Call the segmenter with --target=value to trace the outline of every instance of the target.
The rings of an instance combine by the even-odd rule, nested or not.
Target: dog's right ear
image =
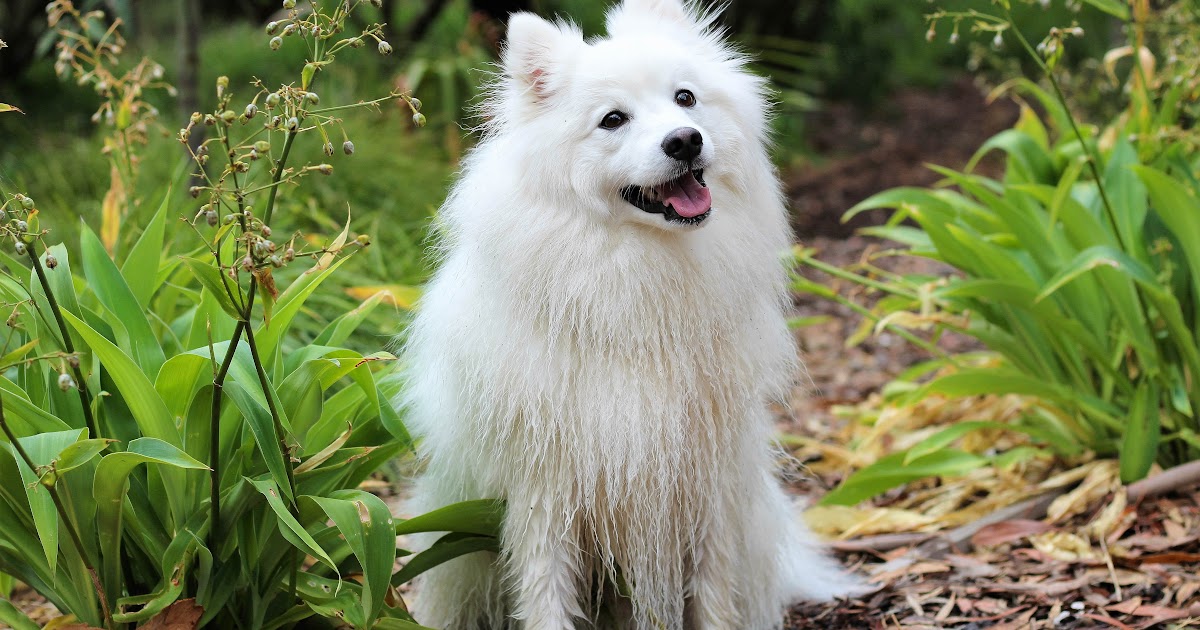
[[[509,19],[507,29],[507,41],[502,56],[502,64],[506,75],[524,91],[531,93],[535,100],[540,101],[550,95],[561,81],[561,77],[556,76],[556,67],[561,61],[570,47],[582,41],[582,34],[570,25],[551,23],[531,13],[517,11]]]

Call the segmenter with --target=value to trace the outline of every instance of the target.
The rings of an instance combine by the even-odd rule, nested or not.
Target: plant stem
[[[39,257],[31,246],[27,251],[33,267],[41,285],[62,337],[64,350],[73,356],[75,352],[71,338],[61,313],[60,307],[50,286]],[[91,408],[91,398],[86,381],[78,364],[69,362],[72,370],[90,438],[96,439],[100,437]]]
[[[291,499],[289,510],[298,522],[300,517],[297,501],[297,494],[292,459],[290,449],[285,438],[285,434],[264,367],[260,357],[251,327],[247,326],[245,330],[247,344],[250,349],[253,361],[268,407],[273,423],[280,451],[283,457],[285,470],[289,487]],[[296,597],[299,564],[295,557],[295,548],[291,553],[289,583],[289,591],[292,597]]]
[[[208,545],[210,550],[216,555],[217,546],[220,542],[223,535],[220,524],[220,415],[223,392],[223,383],[234,358],[237,345],[246,326],[244,321],[239,321],[231,339],[221,366],[214,378],[210,422],[210,442],[209,457],[210,479],[210,501],[211,523]]]
[[[287,159],[297,134],[298,133],[289,131],[286,136],[285,142],[279,159],[276,164],[276,171],[273,177],[265,211],[262,220],[264,224],[269,224],[274,210],[278,188],[278,183],[282,176]]]
[[[52,500],[72,543],[89,574],[98,597],[105,626],[110,629],[115,628],[103,586],[100,582],[95,566],[88,554],[74,523],[70,518],[56,487],[52,485],[40,484],[46,489]],[[3,400],[0,396],[0,428],[28,468],[36,474],[38,467],[21,444],[7,423],[3,408]]]

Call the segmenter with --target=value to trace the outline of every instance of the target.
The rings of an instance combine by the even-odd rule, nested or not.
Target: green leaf
[[[1129,409],[1129,421],[1125,429],[1120,452],[1120,480],[1127,484],[1144,478],[1155,461],[1161,436],[1158,386],[1152,381],[1147,379],[1136,391]]]
[[[72,428],[59,418],[32,403],[24,390],[4,377],[0,375],[0,393],[3,397],[3,402],[7,420],[14,427],[14,431],[19,434],[33,434],[63,431]]]
[[[328,324],[312,343],[316,345],[334,346],[342,344],[349,336],[381,302],[391,299],[390,294],[385,291],[380,291],[373,294],[354,309],[340,316]]]
[[[87,226],[81,226],[80,245],[85,272],[89,286],[112,316],[106,320],[113,327],[119,346],[132,357],[145,374],[156,374],[165,360],[165,356],[140,304],[99,239]]]
[[[490,499],[459,502],[398,523],[396,527],[396,535],[441,531],[465,533],[486,536],[499,537],[505,509],[504,501]]]
[[[1112,268],[1120,271],[1139,283],[1157,285],[1156,277],[1149,269],[1123,252],[1110,246],[1102,245],[1089,248],[1081,252],[1055,275],[1038,294],[1037,300],[1041,301],[1080,276],[1099,268]]]
[[[170,411],[143,371],[120,349],[79,319],[69,313],[64,313],[64,318],[79,334],[99,358],[106,371],[114,381],[122,397],[132,413],[143,435],[164,441],[174,446],[182,446],[180,435]]]
[[[959,476],[984,465],[988,462],[987,458],[953,449],[945,449],[905,463],[906,452],[896,453],[883,458],[851,475],[840,486],[829,493],[819,502],[824,505],[854,505],[866,499],[903,484],[928,477],[950,477]]]
[[[362,608],[368,623],[376,619],[383,606],[391,574],[396,551],[395,525],[389,509],[381,499],[368,493],[356,490],[346,490],[335,493],[333,497],[309,497],[318,504],[339,530],[362,567],[364,579],[362,598]]]
[[[241,319],[241,315],[238,304],[245,304],[246,297],[238,283],[234,280],[224,276],[213,264],[192,258],[182,256],[182,261],[226,313],[236,320]],[[237,304],[233,301],[237,298]],[[233,297],[229,296],[232,291]]]
[[[87,463],[106,448],[114,440],[100,439],[81,439],[64,449],[56,459],[55,468],[59,476]]]
[[[1014,426],[1004,423],[992,421],[964,421],[955,424],[934,434],[908,449],[903,460],[903,464],[907,465],[915,460],[938,451],[949,446],[953,442],[970,433],[985,429],[994,429],[1006,431],[1014,430]]]
[[[56,572],[59,544],[59,517],[52,498],[46,488],[42,485],[40,471],[31,469],[10,442],[0,442],[0,445],[9,450],[17,464],[44,554],[51,574]],[[67,447],[85,437],[86,430],[69,430],[31,436],[18,439],[21,446],[32,462],[33,466],[40,468],[50,465],[59,455]]]
[[[274,357],[281,342],[293,319],[309,296],[339,267],[350,258],[344,257],[326,267],[316,266],[308,270],[282,292],[276,301],[271,326],[262,325],[255,333],[255,339],[260,353],[264,360],[273,366]]]
[[[156,279],[161,263],[165,233],[165,219],[172,189],[168,188],[158,208],[121,266],[121,273],[143,310],[147,308],[154,293],[160,285]]]
[[[241,411],[254,437],[271,477],[290,502],[294,500],[291,493],[285,461],[280,449],[280,437],[277,433],[269,411],[257,402],[239,383],[231,382],[224,385],[226,393]]]
[[[284,537],[295,546],[323,563],[337,573],[336,565],[332,560],[305,529],[288,510],[281,499],[279,491],[275,483],[270,480],[245,478],[247,482],[254,486],[267,500],[268,504],[276,515],[279,530]]]
[[[144,437],[130,441],[126,450],[105,455],[97,465],[92,491],[96,506],[97,531],[103,561],[102,566],[103,582],[110,601],[114,601],[120,591],[122,564],[121,557],[123,508],[129,484],[128,477],[135,467],[142,464],[157,464],[181,469],[208,470],[207,466],[189,456],[177,447],[158,439]]]
[[[39,630],[39,626],[28,617],[18,610],[8,601],[4,599],[0,599],[0,621],[5,623],[14,630]]]
[[[386,618],[378,620],[372,630],[435,630],[419,624],[415,622],[396,618]]]
[[[391,584],[395,587],[410,581],[417,576],[448,561],[466,554],[481,551],[499,552],[499,541],[496,537],[486,536],[466,535],[459,533],[451,533],[444,536],[428,549],[414,556],[392,577]]]

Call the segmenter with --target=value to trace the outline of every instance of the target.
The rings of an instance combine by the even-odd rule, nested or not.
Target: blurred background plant
[[[1014,21],[1015,1],[993,0],[988,7],[934,9],[928,18],[931,38],[955,32],[1022,59],[1034,74],[1007,80],[996,89],[1022,104],[1018,124],[985,142],[963,171],[931,166],[945,178],[933,188],[901,188],[881,193],[851,208],[846,217],[877,207],[894,210],[887,224],[862,231],[899,244],[846,269],[830,265],[799,249],[798,262],[866,292],[841,293],[797,275],[796,289],[841,302],[864,315],[863,327],[852,343],[887,330],[929,350],[938,358],[913,368],[884,389],[885,404],[860,418],[865,424],[894,423],[941,399],[1019,396],[1025,400],[992,419],[921,427],[916,438],[885,449],[824,498],[824,503],[852,505],[907,482],[930,477],[958,477],[980,467],[1013,468],[1035,459],[1119,457],[1122,481],[1141,480],[1155,464],[1171,466],[1199,458],[1200,362],[1195,335],[1200,331],[1200,236],[1195,119],[1198,79],[1194,56],[1200,16],[1194,3],[1168,3],[1159,9],[1147,1],[1084,0],[1085,10],[1123,22],[1127,43],[1115,46],[1083,71],[1099,67],[1121,97],[1121,108],[1082,108],[1073,97],[1082,86],[1065,57],[1087,33],[1075,20],[1041,31],[1027,30]],[[898,256],[924,257],[949,265],[950,274],[895,274],[882,269],[880,260]],[[937,349],[937,338],[948,332],[972,337],[986,352],[952,356]],[[976,168],[993,152],[1003,155],[998,178],[981,174]],[[888,428],[876,426],[857,447],[875,452]],[[996,434],[1019,434],[1007,449],[996,449]],[[979,431],[992,439],[970,439]]]

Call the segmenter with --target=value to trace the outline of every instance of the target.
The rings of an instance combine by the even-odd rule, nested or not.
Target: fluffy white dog
[[[487,103],[488,126],[443,209],[442,262],[421,303],[408,339],[408,415],[429,465],[418,485],[413,509],[423,511],[466,499],[498,497],[508,501],[500,556],[463,556],[431,572],[418,589],[417,620],[437,627],[557,630],[590,626],[631,628],[766,629],[779,627],[785,606],[798,598],[829,598],[850,589],[855,582],[821,552],[776,481],[769,401],[786,392],[797,370],[796,350],[786,325],[786,274],[779,257],[792,243],[779,186],[768,156],[765,86],[713,30],[713,19],[676,0],[626,0],[607,14],[608,38],[586,42],[575,27],[520,13],[511,17],[501,79]]]

